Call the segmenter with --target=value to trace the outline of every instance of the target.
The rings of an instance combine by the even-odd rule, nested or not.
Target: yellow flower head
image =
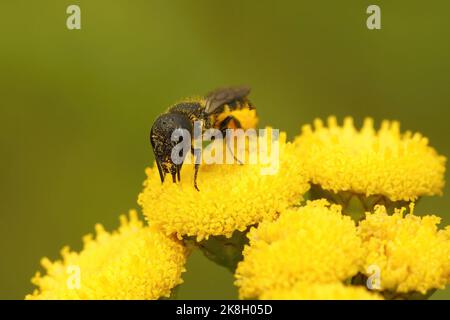
[[[51,262],[48,258],[42,259],[42,265],[47,270],[47,275],[36,274],[32,281],[38,287],[33,294],[27,295],[26,299],[156,299],[169,296],[172,288],[182,283],[181,274],[184,270],[187,252],[183,245],[176,239],[171,238],[152,228],[143,226],[135,211],[131,211],[129,221],[125,216],[121,216],[121,225],[117,231],[110,233],[106,232],[100,224],[96,225],[96,236],[94,240],[91,234],[84,237],[84,249],[79,253],[71,252],[67,246],[61,251],[62,261]]]
[[[278,170],[273,172],[263,172],[270,167],[259,160],[255,163],[235,164],[201,164],[197,180],[200,191],[196,190],[193,185],[194,170],[192,164],[184,163],[181,172],[181,182],[176,184],[166,180],[162,185],[156,166],[146,169],[147,179],[144,184],[144,191],[139,195],[138,203],[143,207],[143,211],[151,225],[157,226],[168,234],[176,233],[178,237],[187,236],[195,236],[198,241],[217,235],[231,236],[234,230],[244,231],[248,226],[258,223],[266,218],[271,219],[289,206],[300,202],[304,193],[310,188],[302,164],[298,159],[295,147],[292,143],[287,143],[285,133],[280,133],[279,142],[279,155],[276,159]],[[258,154],[257,150],[247,150],[247,157]],[[260,145],[268,142],[260,135],[257,140]],[[274,145],[269,144],[269,159]],[[222,140],[216,140],[212,145],[219,142],[223,148]]]
[[[368,196],[373,195],[383,195],[394,201],[403,200],[408,201],[416,199],[420,196],[441,194],[444,183],[444,175],[446,158],[437,154],[435,150],[428,145],[428,139],[417,133],[408,132],[401,134],[399,122],[384,121],[377,132],[373,126],[373,120],[369,118],[365,120],[362,129],[358,130],[354,127],[352,118],[346,118],[342,127],[338,125],[335,117],[329,117],[327,127],[318,118],[314,123],[314,131],[310,125],[303,126],[301,135],[296,139],[301,155],[305,160],[307,169],[314,184],[318,184],[324,189],[336,192],[343,191],[350,191]]]
[[[346,286],[339,282],[324,284],[310,284],[298,282],[292,289],[281,289],[269,291],[261,295],[261,300],[381,300],[382,298],[377,294],[369,291],[363,287],[359,286]]]
[[[239,288],[240,298],[254,298],[274,290],[290,289],[298,282],[309,283],[327,283],[345,280],[357,273],[362,259],[362,253],[361,242],[357,235],[356,227],[350,217],[342,215],[340,205],[330,205],[324,200],[309,202],[303,207],[289,209],[281,213],[280,217],[274,222],[263,222],[257,227],[250,230],[248,236],[250,240],[249,246],[245,247],[243,252],[244,260],[239,263],[236,272],[236,284]]]
[[[362,272],[367,274],[369,266],[375,266],[379,268],[381,289],[395,291],[401,293],[415,291],[425,294],[429,289],[438,288],[444,288],[450,281],[450,227],[438,231],[437,226],[441,218],[432,215],[421,217],[410,214],[404,215],[404,209],[397,209],[393,215],[388,215],[384,206],[377,206],[374,213],[366,213],[366,219],[361,222],[358,228],[359,234],[363,242],[363,246],[366,252],[366,256]]]

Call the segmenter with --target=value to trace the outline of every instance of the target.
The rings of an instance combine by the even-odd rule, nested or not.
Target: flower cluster
[[[299,154],[304,160],[312,183],[319,185],[324,189],[334,192],[349,191],[367,196],[376,195],[384,196],[393,201],[404,200],[408,201],[415,200],[424,195],[441,195],[444,183],[445,157],[438,155],[436,151],[428,145],[428,139],[418,133],[400,132],[400,126],[398,122],[383,121],[380,129],[376,131],[370,118],[365,119],[362,129],[358,131],[354,126],[352,118],[345,118],[343,126],[338,126],[336,117],[330,117],[326,127],[320,119],[314,121],[314,129],[309,125],[305,125],[302,129],[302,134],[294,141],[299,148]]]
[[[108,234],[100,224],[96,225],[96,235],[95,240],[90,234],[84,237],[84,248],[80,253],[72,252],[67,246],[61,250],[62,260],[53,262],[46,258],[42,258],[42,265],[48,273],[43,276],[38,272],[32,281],[38,287],[33,294],[28,295],[26,299],[152,299],[170,296],[171,289],[182,283],[181,274],[185,271],[184,266],[187,255],[185,247],[177,240],[172,237],[168,237],[156,229],[146,226],[138,219],[136,211],[130,211],[129,218],[121,216],[121,225],[117,231]]]
[[[327,127],[319,120],[303,127],[302,132],[293,142],[287,141],[285,132],[280,134],[278,168],[275,174],[261,174],[267,164],[201,164],[198,176],[199,192],[193,187],[194,165],[186,163],[182,166],[180,183],[161,182],[156,166],[146,169],[147,178],[138,200],[149,225],[144,225],[132,211],[129,221],[122,216],[119,231],[109,233],[97,226],[97,238],[85,237],[85,247],[79,254],[63,248],[61,261],[51,262],[46,258],[42,262],[47,275],[37,274],[32,281],[38,288],[27,299],[156,299],[170,296],[172,288],[182,283],[181,277],[188,252],[186,244],[197,246],[209,258],[233,271],[240,298],[275,299],[371,299],[424,297],[450,283],[450,227],[438,230],[440,219],[435,216],[416,216],[412,202],[422,197],[442,194],[446,159],[429,146],[427,139],[418,133],[401,133],[398,122],[383,121],[380,130],[375,130],[372,119],[366,119],[362,128],[356,129],[351,118],[346,118],[340,127],[334,117],[329,117]],[[257,120],[255,110],[243,109],[236,115],[244,128],[256,127]],[[69,266],[79,266],[81,273],[78,286],[69,288]],[[362,213],[355,219],[355,200],[361,204]],[[246,145],[245,154],[249,158],[255,151]],[[214,147],[225,142],[214,140],[208,147]],[[258,136],[258,145],[267,142]],[[224,114],[237,111],[224,110]]]
[[[438,230],[439,218],[435,216],[414,216],[414,203],[407,208],[400,206],[421,196],[441,194],[444,183],[445,157],[439,155],[428,144],[428,140],[419,134],[401,133],[397,122],[384,121],[380,130],[374,131],[372,119],[366,119],[360,132],[355,128],[351,118],[346,118],[341,128],[334,117],[330,117],[326,128],[321,120],[315,120],[315,131],[308,125],[303,127],[302,134],[294,141],[307,174],[313,186],[310,199],[326,197],[329,202],[323,199],[310,202],[303,206],[282,211],[278,220],[261,223],[248,233],[249,243],[243,251],[243,261],[238,264],[235,276],[241,298],[282,299],[361,299],[381,298],[376,291],[386,298],[425,298],[436,289],[443,289],[450,281],[450,246],[449,237],[450,227]],[[355,199],[362,203],[363,217],[350,221],[350,216],[354,219]]]
[[[221,164],[201,165],[198,177],[199,192],[193,188],[194,164],[184,164],[181,173],[181,183],[175,184],[167,180],[162,186],[156,166],[146,169],[147,179],[144,184],[144,191],[139,195],[138,202],[142,207],[144,213],[151,224],[159,227],[167,234],[177,234],[179,238],[193,236],[199,241],[210,237],[223,235],[230,237],[235,230],[244,231],[248,226],[256,224],[266,219],[273,219],[282,211],[290,206],[297,204],[302,200],[302,196],[310,187],[301,161],[297,161],[296,148],[292,143],[286,141],[286,133],[281,133],[279,139],[279,171],[275,174],[261,175],[261,169],[267,166],[259,161],[255,164]],[[265,143],[263,137],[259,136],[260,143]]]
[[[405,208],[399,209],[392,215],[388,215],[384,206],[378,206],[373,213],[367,213],[366,219],[361,222],[358,228],[358,232],[363,242],[365,252],[365,259],[362,271],[366,273],[370,265],[375,265],[380,269],[381,283],[381,289],[404,293],[414,291],[425,294],[431,289],[443,289],[450,281],[450,227],[439,231],[436,225],[440,223],[440,218],[432,215],[420,217],[413,214],[404,214]]]
[[[324,200],[317,200],[302,207],[289,209],[283,212],[275,222],[265,221],[248,233],[250,244],[244,248],[244,260],[238,266],[236,273],[236,284],[239,288],[240,298],[257,298],[270,291],[291,289],[296,283],[310,284],[321,283],[333,283],[346,280],[357,273],[362,262],[362,252],[361,241],[357,235],[356,225],[350,217],[342,215],[340,206],[330,205]]]
[[[435,216],[417,217],[413,213],[404,215],[406,208],[397,209],[393,215],[388,215],[384,206],[376,206],[374,213],[366,212],[366,218],[358,226],[347,216],[341,214],[341,205],[330,205],[326,200],[315,200],[301,207],[289,209],[282,213],[276,221],[262,223],[247,234],[251,242],[244,248],[244,260],[238,264],[235,277],[241,298],[281,299],[298,298],[313,299],[346,299],[369,298],[370,294],[363,288],[351,286],[342,286],[344,282],[356,283],[363,276],[365,286],[373,275],[379,282],[379,287],[368,287],[381,292],[386,297],[406,298],[414,296],[418,293],[424,297],[435,289],[443,289],[450,281],[450,227],[440,230],[436,227],[441,219]]]

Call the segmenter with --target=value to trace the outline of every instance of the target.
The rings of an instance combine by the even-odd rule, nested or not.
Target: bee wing
[[[212,113],[222,106],[233,101],[245,98],[250,92],[251,90],[249,87],[242,86],[238,87],[234,87],[224,88],[217,89],[211,92],[206,95],[206,104],[205,111],[208,115]]]

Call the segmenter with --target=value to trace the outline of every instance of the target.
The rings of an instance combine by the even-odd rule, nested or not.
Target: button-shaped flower
[[[361,241],[358,237],[354,221],[348,216],[342,215],[340,205],[330,205],[324,200],[310,201],[306,206],[289,209],[281,213],[279,218],[273,222],[268,221],[260,223],[258,227],[250,229],[248,236],[250,242],[243,252],[244,260],[238,264],[236,272],[236,284],[239,288],[240,298],[257,298],[274,290],[289,290],[298,282],[309,284],[333,283],[346,280],[357,273],[362,262],[362,252]]]
[[[185,247],[176,239],[167,236],[151,227],[146,226],[138,219],[136,211],[131,211],[129,219],[124,216],[120,218],[121,224],[118,230],[111,233],[106,232],[100,224],[96,225],[96,235],[95,239],[90,235],[84,237],[84,248],[80,253],[72,252],[67,246],[61,251],[62,259],[54,262],[44,257],[41,262],[47,273],[43,276],[38,272],[31,281],[38,287],[33,294],[28,295],[26,299],[153,299],[158,299],[164,297],[169,297],[172,289],[182,282],[181,275],[185,270],[184,266],[187,254]]]

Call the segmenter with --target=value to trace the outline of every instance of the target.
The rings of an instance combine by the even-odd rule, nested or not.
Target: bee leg
[[[177,179],[179,183],[181,181],[180,177],[181,165],[177,165]]]
[[[172,178],[173,183],[176,183],[176,172],[171,172]]]
[[[199,162],[201,158],[200,159],[200,155],[196,155],[195,149],[192,146],[191,148],[191,153],[194,157],[194,186],[197,191],[200,191],[197,185],[197,177],[200,164]]]
[[[236,128],[242,128],[241,124],[238,119],[237,119],[233,116],[230,115],[225,118],[220,124],[220,130],[222,134],[222,135],[225,139],[227,147],[236,162],[241,165],[243,164],[241,160],[238,159],[235,155],[228,142],[228,136],[226,135],[226,131],[228,128],[229,123],[232,121],[235,123]]]
[[[231,148],[229,144],[228,145],[228,141],[226,141],[226,144],[228,149],[232,155],[234,159],[239,165],[243,165],[242,161],[236,157],[233,150],[231,150]],[[227,136],[226,139],[228,139]]]
[[[194,186],[197,191],[200,191],[197,185],[197,176],[199,168],[200,165],[196,163],[194,167]]]

